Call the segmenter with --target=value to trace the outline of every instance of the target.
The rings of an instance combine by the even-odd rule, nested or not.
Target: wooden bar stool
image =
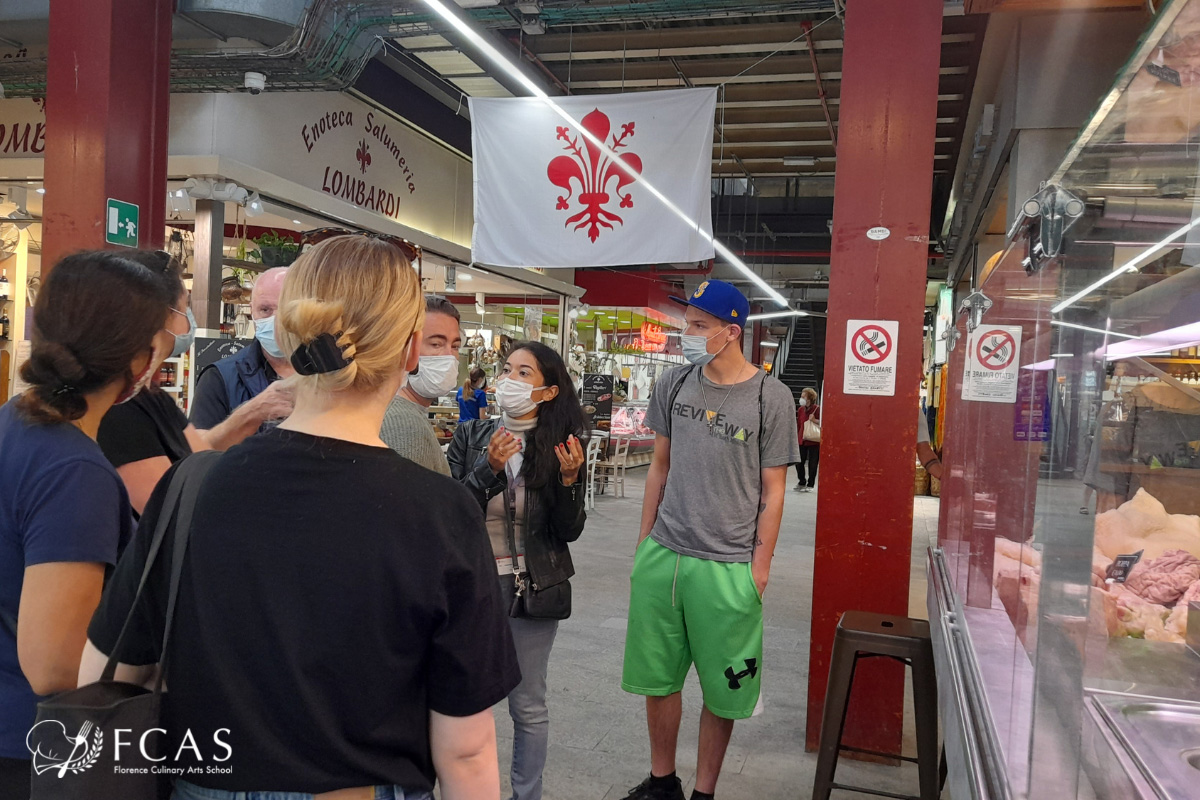
[[[818,758],[812,800],[828,800],[833,788],[905,800],[936,800],[940,795],[936,674],[928,623],[924,621],[857,611],[848,611],[841,617],[835,636],[821,730]],[[888,657],[902,662],[912,668],[912,675],[918,754],[916,759],[841,746],[841,738],[857,660],[870,657]],[[842,750],[899,759],[917,764],[919,769],[920,796],[908,796],[836,783],[834,779],[839,755]]]

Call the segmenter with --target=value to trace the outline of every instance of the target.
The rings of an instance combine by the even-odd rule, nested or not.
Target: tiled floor
[[[619,687],[628,601],[628,580],[637,533],[645,469],[630,471],[625,499],[600,496],[581,539],[571,547],[578,574],[573,580],[574,614],[561,624],[548,669],[551,748],[545,778],[545,800],[605,800],[622,797],[650,771],[643,699],[624,693]],[[782,530],[765,602],[765,714],[736,725],[716,795],[723,800],[805,800],[810,797],[816,757],[803,751],[816,494],[788,493]],[[917,497],[912,558],[913,582],[911,616],[925,616],[924,550],[936,534],[938,500]],[[915,795],[918,781],[914,765],[892,768],[844,760],[839,764],[838,781]],[[693,672],[684,691],[684,718],[678,753],[679,772],[689,796],[694,775],[701,694]],[[504,703],[496,707],[504,790],[508,791],[507,771],[511,752],[511,723]],[[905,754],[914,754],[911,713],[906,714]],[[862,796],[835,790],[835,800]]]

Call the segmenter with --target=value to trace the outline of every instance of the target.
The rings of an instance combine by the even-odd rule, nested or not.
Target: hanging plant
[[[252,241],[259,246],[248,254],[250,258],[255,259],[267,266],[272,267],[288,266],[294,262],[299,254],[300,244],[290,237],[282,236],[272,229]]]

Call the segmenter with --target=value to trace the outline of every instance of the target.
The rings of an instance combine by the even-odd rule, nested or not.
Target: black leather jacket
[[[585,505],[585,488],[580,480],[568,488],[556,479],[548,486],[538,489],[526,488],[523,521],[525,561],[532,588],[536,591],[567,581],[575,573],[568,545],[581,535],[586,518]],[[477,499],[485,513],[489,501],[506,488],[507,480],[505,472],[494,474],[487,460],[487,446],[500,421],[493,418],[485,420],[471,420],[460,424],[449,447],[447,456],[453,477],[465,485]]]

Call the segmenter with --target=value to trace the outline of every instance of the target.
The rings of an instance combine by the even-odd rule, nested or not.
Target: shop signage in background
[[[1015,406],[1014,427],[1014,441],[1025,442],[1044,442],[1050,439],[1050,426],[1049,403],[1047,384],[1049,373],[1040,371],[1026,371],[1018,378],[1017,398]]]
[[[541,307],[530,306],[525,308],[523,334],[526,341],[541,341],[543,322],[543,312]]]
[[[132,248],[138,248],[139,206],[135,204],[109,198],[106,207],[106,235],[105,239],[107,244]]]
[[[0,100],[0,158],[34,158],[43,156],[45,147],[45,99],[12,98]]]
[[[1018,395],[1019,358],[1022,333],[1021,326],[984,326],[977,328],[969,337],[965,361],[962,400],[1001,403],[1016,403]]]
[[[716,88],[705,88],[552,98],[570,122],[539,98],[470,98],[475,179],[473,258],[480,263],[518,267],[584,267],[696,262],[713,258],[711,203],[712,147]]]
[[[646,353],[661,353],[666,350],[667,336],[660,325],[647,321],[642,324],[639,337],[632,340],[632,346]]]
[[[195,340],[195,347],[194,374],[198,377],[201,370],[208,366],[226,358],[232,357],[254,341],[223,338],[208,338],[202,337]]]
[[[585,373],[583,377],[581,396],[582,409],[590,430],[600,430],[608,432],[611,427],[613,405],[614,379],[612,375],[593,373]]]
[[[467,159],[409,127],[399,118],[339,92],[267,93],[255,96],[246,94],[172,95],[170,156],[191,156],[215,154],[252,166],[368,211],[453,242],[470,245],[471,167]]]
[[[844,393],[858,395],[895,396],[897,358],[898,321],[847,320],[847,347],[845,359]]]

